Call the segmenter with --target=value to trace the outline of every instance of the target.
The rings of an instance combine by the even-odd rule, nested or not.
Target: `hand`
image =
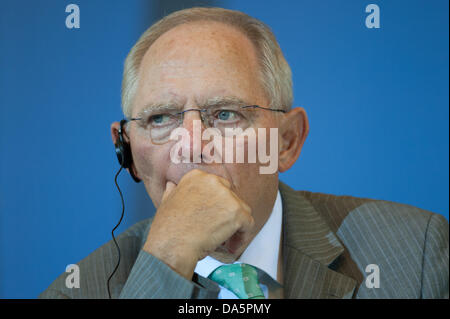
[[[231,254],[235,254],[250,241],[250,233],[254,225],[254,220],[252,216],[250,207],[233,192],[229,181],[221,177],[195,169],[184,175],[177,186],[171,182],[167,183],[162,202],[155,215],[145,244],[143,249],[164,262],[181,275],[191,281],[197,262],[210,254],[220,246]]]

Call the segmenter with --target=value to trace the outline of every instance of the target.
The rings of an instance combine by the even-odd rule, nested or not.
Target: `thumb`
[[[169,180],[166,184],[166,188],[164,193],[163,194],[162,201],[163,203],[170,194],[176,187],[176,184],[170,181]]]

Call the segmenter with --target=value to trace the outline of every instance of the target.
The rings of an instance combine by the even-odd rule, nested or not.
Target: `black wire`
[[[110,285],[110,281],[113,276],[117,270],[119,266],[121,258],[120,249],[114,235],[114,232],[120,224],[121,223],[124,216],[124,211],[125,209],[123,196],[121,191],[117,182],[117,178],[123,168],[122,164],[120,168],[118,171],[115,176],[115,184],[119,192],[121,198],[122,206],[122,211],[120,219],[116,226],[113,229],[111,233],[114,242],[118,252],[118,260],[116,265],[113,271],[109,277],[107,281],[107,286],[109,299],[111,299]]]

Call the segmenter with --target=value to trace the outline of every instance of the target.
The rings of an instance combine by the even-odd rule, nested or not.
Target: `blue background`
[[[448,0],[422,1],[236,1],[24,1],[2,0],[0,4],[0,265],[0,298],[35,298],[71,263],[75,263],[109,240],[111,230],[120,216],[120,200],[113,181],[118,166],[110,136],[110,122],[121,119],[120,94],[123,62],[128,52],[139,36],[151,23],[174,10],[200,4],[240,10],[262,20],[271,26],[293,71],[295,105],[306,108],[310,123],[310,133],[299,160],[290,171],[281,175],[281,179],[295,189],[389,200],[412,205],[444,215],[448,220],[449,190]],[[141,183],[136,185],[126,173],[118,179],[125,195],[126,214],[119,233],[138,221],[153,215],[154,208]],[[379,4],[381,12],[381,29],[368,29],[365,25],[365,6],[371,3]],[[79,5],[81,13],[81,29],[65,28],[66,7],[70,2]]]

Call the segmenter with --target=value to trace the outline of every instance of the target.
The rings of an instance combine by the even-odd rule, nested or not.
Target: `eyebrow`
[[[214,97],[207,100],[203,103],[199,103],[198,107],[202,108],[213,107],[223,106],[227,106],[232,104],[238,106],[243,106],[248,105],[250,104],[241,99],[237,97],[231,96],[216,96],[218,97]]]
[[[216,107],[233,105],[240,106],[245,106],[250,104],[240,98],[233,96],[215,96],[217,97],[210,98],[196,105],[198,108],[203,109],[210,107]],[[166,102],[153,102],[147,103],[143,109],[137,114],[136,118],[141,118],[147,113],[151,111],[182,111],[183,106],[178,103],[174,101],[168,101]]]
[[[137,114],[136,118],[140,118],[144,116],[147,113],[151,111],[178,111],[182,109],[182,106],[181,106],[175,102],[162,102],[156,103],[150,102],[152,103],[147,103],[143,109]]]

